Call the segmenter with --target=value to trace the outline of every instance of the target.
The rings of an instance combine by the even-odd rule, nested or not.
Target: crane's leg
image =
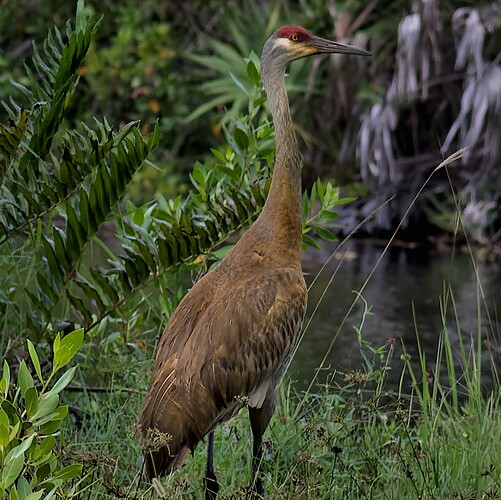
[[[214,448],[214,430],[209,433],[208,439],[207,454],[206,471],[204,480],[205,490],[205,500],[215,500],[217,496],[219,490],[219,486],[214,470],[213,458]]]
[[[261,408],[248,408],[253,438],[253,455],[252,462],[251,489],[250,498],[264,498],[264,490],[260,473],[260,468],[263,450],[262,445],[262,437],[270,421],[274,411],[276,403],[277,394],[275,393],[268,394]]]

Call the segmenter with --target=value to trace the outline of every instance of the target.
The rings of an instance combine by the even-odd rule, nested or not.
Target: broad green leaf
[[[338,213],[333,211],[327,210],[322,210],[319,215],[321,219],[335,220],[339,217]]]
[[[32,488],[30,484],[24,476],[20,476],[17,480],[16,484],[17,492],[18,493],[20,498],[24,500],[29,497],[32,492]]]
[[[41,383],[43,383],[44,382],[42,376],[40,363],[39,358],[34,346],[30,340],[28,338],[27,342],[28,346],[28,350],[33,364],[38,377]]]
[[[9,365],[6,360],[4,360],[3,367],[3,373],[2,378],[0,381],[0,392],[4,394],[2,395],[6,398],[7,398],[10,382],[10,369]]]
[[[223,154],[218,150],[217,149],[211,148],[211,151],[215,158],[219,160],[222,164],[226,164],[227,160]]]
[[[15,459],[21,456],[24,458],[24,454],[31,445],[35,437],[35,434],[32,434],[18,445],[9,451],[5,458],[5,463]]]
[[[24,360],[23,360],[19,367],[18,377],[18,381],[21,392],[24,397],[28,388],[35,386],[31,375],[28,369]]]
[[[23,500],[40,500],[45,493],[44,489],[39,491],[33,492],[26,496]]]
[[[17,489],[15,485],[12,485],[9,492],[9,500],[25,500],[20,497],[17,491]]]
[[[252,82],[256,86],[260,85],[260,75],[255,63],[251,60],[247,63],[247,74]]]
[[[306,192],[304,192],[302,197],[302,201],[301,206],[302,204],[302,217],[303,221],[306,220],[308,213],[308,204],[309,200]]]
[[[0,421],[0,449],[2,448],[6,448],[10,441],[9,425],[4,423],[5,422]]]
[[[318,244],[313,238],[306,234],[303,234],[302,239],[303,239],[303,243],[307,245],[308,246],[318,249],[320,248]]]
[[[57,336],[58,342],[54,341],[53,372],[55,372],[69,363],[83,343],[84,335],[84,329],[78,329],[66,335],[60,342]]]
[[[62,482],[62,480],[59,480],[54,482],[54,485],[50,491],[46,495],[44,498],[44,500],[51,500],[57,498],[56,494],[58,488]],[[53,485],[52,481],[48,483],[51,487]]]
[[[78,476],[82,473],[82,468],[83,468],[82,464],[71,464],[63,468],[55,473],[53,477],[55,479],[71,479]]]
[[[324,203],[324,195],[325,191],[323,182],[319,179],[318,179],[316,183],[318,196],[319,199],[322,206]]]
[[[203,190],[206,181],[205,176],[203,169],[203,168],[200,163],[197,163],[193,169],[192,174],[191,172],[190,176],[192,179],[193,185],[199,190]]]
[[[240,149],[244,150],[248,147],[249,143],[249,141],[247,135],[242,129],[238,128],[236,128],[234,132],[234,137],[237,144],[240,148]]]
[[[4,400],[0,402],[0,407],[7,415],[11,426],[14,426],[19,420],[19,416],[20,412],[16,400],[16,406],[10,400]]]
[[[51,434],[55,432],[59,429],[61,422],[67,416],[68,412],[68,405],[60,406],[54,410],[55,411],[40,421],[40,434]]]
[[[313,226],[313,228],[322,239],[329,241],[333,241],[337,239],[336,235],[334,234],[329,230],[328,229],[317,226]]]
[[[346,204],[351,202],[355,200],[357,198],[351,197],[344,197],[333,201],[331,205],[332,206],[336,206]]]
[[[39,395],[37,389],[31,385],[27,390],[24,396],[25,401],[25,405],[27,416],[29,420],[34,417],[37,412],[38,408]]]
[[[33,460],[37,461],[41,458],[51,453],[55,445],[55,436],[46,436],[35,448],[33,452]]]
[[[66,346],[62,345],[56,350],[58,351],[54,350],[53,363],[53,373],[55,373],[67,364],[68,364],[71,359],[71,354],[69,348]]]
[[[309,208],[310,212],[313,212],[315,208],[316,198],[318,197],[316,196],[317,190],[317,183],[314,183],[311,189],[310,196],[310,203]]]
[[[10,432],[9,441],[12,441],[19,438],[19,434],[21,427],[21,422],[20,420],[16,420],[18,421],[13,425],[10,428]]]
[[[2,424],[6,427],[9,427],[10,425],[9,417],[8,416],[4,409],[1,406],[0,408],[0,424]]]
[[[36,473],[36,477],[40,483],[50,476],[57,466],[57,462],[55,462],[55,457],[52,457],[52,460],[48,460],[37,466]]]
[[[53,343],[53,350],[55,353],[58,349],[59,351],[60,341],[60,333],[57,333]]]
[[[43,395],[39,402],[37,412],[34,416],[32,420],[34,425],[41,425],[41,421],[43,421],[48,415],[52,415],[54,411],[57,407],[59,403],[59,396],[56,394],[49,391]]]
[[[51,389],[50,393],[57,394],[63,390],[70,383],[73,378],[75,371],[77,367],[75,366],[66,371],[58,380]]]
[[[24,453],[9,460],[7,456],[5,459],[1,477],[0,486],[5,489],[10,487],[16,480],[21,472],[24,466]]]

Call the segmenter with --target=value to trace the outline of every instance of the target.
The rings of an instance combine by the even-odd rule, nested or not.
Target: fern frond
[[[111,142],[117,145],[107,152],[105,147],[98,148],[95,142],[93,150],[99,159],[99,164],[91,179],[86,184],[80,185],[78,190],[74,191],[65,204],[60,207],[64,220],[64,229],[55,226],[48,234],[42,236],[45,253],[44,257],[45,265],[44,270],[38,273],[36,291],[31,297],[33,305],[40,308],[42,312],[51,312],[63,295],[70,281],[74,279],[77,272],[79,261],[86,245],[95,234],[115,206],[132,177],[158,143],[159,135],[157,127],[147,138],[143,138],[136,126],[127,126],[127,132],[106,136],[105,144]],[[84,292],[84,296],[94,298],[99,306],[101,301],[89,293],[89,281],[76,278]],[[88,308],[84,303],[70,296],[71,303],[85,316]],[[116,298],[116,292],[110,296]]]
[[[50,153],[56,133],[60,128],[78,81],[78,71],[89,49],[92,38],[97,28],[98,22],[91,19],[78,19],[82,29],[75,31],[68,25],[66,43],[57,27],[50,31],[44,44],[43,55],[34,46],[32,62],[33,71],[27,64],[25,67],[31,83],[31,89],[13,82],[16,87],[21,90],[29,104],[30,111],[23,109],[12,100],[10,104],[2,102],[10,118],[8,125],[0,125],[0,188],[3,202],[0,206],[0,245],[6,240],[8,235],[20,230],[35,219],[41,217],[60,203],[71,189],[87,175],[94,165],[80,161],[80,168],[72,171],[70,175],[64,175],[65,157],[64,145],[61,157]],[[62,158],[63,172],[59,184],[57,176],[52,176],[52,171],[60,166],[58,158]],[[72,179],[74,186],[63,181]]]
[[[92,267],[90,278],[78,275],[67,293],[72,306],[85,318],[87,331],[97,325],[106,317],[112,314],[128,300],[162,275],[187,262],[192,262],[209,254],[232,234],[251,223],[260,213],[270,185],[270,178],[250,184],[240,191],[229,185],[222,186],[219,193],[225,201],[221,202],[210,199],[205,206],[201,206],[188,197],[182,207],[177,207],[175,215],[157,207],[151,211],[152,223],[147,230],[129,220],[121,220],[125,255],[110,261],[111,267],[107,269]],[[93,296],[94,312],[89,323],[89,305],[79,300],[80,296],[88,296],[89,286],[99,291],[99,298]]]

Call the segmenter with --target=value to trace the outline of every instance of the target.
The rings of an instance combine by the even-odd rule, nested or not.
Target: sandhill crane
[[[161,449],[146,452],[146,466],[149,477],[166,475],[181,465],[189,452],[208,434],[208,449],[205,482],[206,498],[215,498],[219,488],[213,468],[214,432],[216,425],[234,416],[245,404],[248,408],[253,439],[252,476],[251,492],[255,495],[263,496],[263,486],[258,471],[262,455],[262,436],[273,414],[277,398],[277,386],[289,363],[298,339],[307,304],[307,290],[301,268],[302,225],[301,216],[301,158],[290,113],[285,83],[285,69],[291,61],[314,54],[335,53],[371,55],[364,50],[316,37],[303,28],[295,26],[282,26],[265,43],[261,60],[262,81],[267,94],[276,134],[276,160],[270,190],[261,214],[221,263],[196,283],[174,311],[159,342],[150,388],[144,400],[141,426],[144,441],[152,431],[168,436]]]

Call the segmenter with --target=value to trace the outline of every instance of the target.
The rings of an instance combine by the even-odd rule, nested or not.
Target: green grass
[[[396,402],[383,408],[374,407],[370,401],[362,404],[329,388],[306,397],[302,412],[296,415],[297,402],[285,401],[285,394],[290,385],[285,385],[278,410],[267,433],[264,470],[268,498],[484,498],[501,496],[501,473],[499,466],[501,455],[501,417],[499,411],[499,399],[488,398],[480,409],[477,402],[466,402],[459,415],[448,415],[436,408],[433,417],[427,420]],[[129,427],[139,413],[140,397],[124,398],[115,394],[93,415],[95,422],[86,421],[74,444],[65,443],[65,452],[70,450],[84,458],[92,481],[88,498],[114,498],[117,493],[130,497],[148,498],[151,492],[144,483],[137,489],[137,480],[139,449]],[[216,469],[222,487],[221,498],[239,497],[243,495],[249,482],[249,449],[250,435],[245,410],[234,420],[218,429],[216,440]],[[202,498],[202,481],[205,455],[202,444],[183,468],[161,483],[167,498]]]
[[[366,363],[364,372],[334,373],[330,382],[306,394],[296,394],[290,381],[282,385],[277,410],[265,437],[264,475],[267,498],[387,498],[501,498],[501,416],[498,390],[484,395],[482,383],[486,376],[485,369],[495,366],[494,359],[486,368],[478,350],[482,348],[481,338],[461,339],[461,359],[454,359],[452,347],[453,330],[462,335],[458,319],[456,325],[444,325],[436,358],[430,362],[420,350],[420,369],[416,370],[406,353],[402,357],[402,388],[409,381],[410,391],[389,392],[385,390],[385,378],[393,353],[392,345],[376,349],[362,341]],[[129,358],[129,370],[122,372],[121,379],[109,379],[109,392],[85,392],[74,399],[74,404],[80,407],[80,429],[69,423],[63,433],[63,453],[84,461],[87,477],[80,485],[87,488],[81,498],[196,498],[203,498],[202,481],[205,458],[205,445],[201,443],[182,469],[150,487],[144,479],[138,486],[141,461],[134,425],[140,414],[140,407],[149,377],[149,362],[138,359],[133,363]],[[216,430],[215,467],[221,487],[220,498],[240,498],[245,495],[250,479],[250,431],[245,408],[237,417]],[[448,307],[455,309],[453,293],[445,287],[442,300],[443,318]]]
[[[266,498],[273,499],[379,499],[423,498],[438,499],[501,498],[501,415],[500,411],[498,333],[494,321],[489,316],[480,278],[470,249],[477,285],[477,325],[475,331],[463,331],[460,312],[452,289],[446,282],[441,293],[440,308],[442,319],[441,331],[437,333],[437,352],[432,360],[424,353],[417,330],[418,359],[411,359],[406,350],[399,360],[394,360],[394,344],[375,346],[364,340],[364,320],[370,309],[362,294],[372,272],[355,299],[363,302],[364,317],[354,333],[359,341],[363,362],[358,371],[347,373],[333,372],[327,384],[311,386],[306,393],[295,393],[293,381],[286,381],[281,385],[279,403],[265,438],[263,469]],[[182,468],[167,478],[150,484],[140,479],[142,462],[137,433],[142,401],[150,380],[152,351],[143,346],[158,336],[165,310],[155,296],[143,295],[150,312],[146,315],[138,314],[104,322],[86,336],[86,342],[76,357],[80,366],[73,381],[73,390],[63,391],[73,417],[63,422],[60,437],[60,456],[63,463],[83,463],[84,477],[74,481],[73,488],[81,499],[132,498],[204,498],[202,483],[205,461],[205,446],[203,442]],[[220,498],[243,498],[250,480],[251,437],[245,409],[236,418],[217,429],[215,447],[215,467],[221,487]],[[389,370],[399,370],[401,383],[398,391],[385,387]],[[393,240],[393,236],[374,266],[374,271]],[[47,351],[49,345],[36,346]]]
[[[267,498],[386,498],[501,498],[501,418],[497,368],[499,364],[494,325],[488,316],[481,284],[477,279],[477,330],[469,333],[462,331],[456,300],[450,287],[444,286],[441,299],[442,329],[437,339],[438,347],[434,359],[428,359],[421,346],[417,331],[418,354],[413,361],[405,349],[398,363],[394,362],[394,343],[376,347],[363,339],[363,319],[356,330],[363,358],[360,370],[346,373],[332,372],[328,382],[305,393],[297,394],[291,381],[282,383],[277,411],[265,436],[263,470]],[[108,342],[90,336],[77,354],[79,367],[72,383],[63,393],[73,418],[64,420],[58,442],[60,466],[78,462],[83,465],[83,475],[67,487],[65,498],[99,499],[106,498],[203,498],[202,482],[205,458],[204,443],[199,447],[182,468],[167,478],[150,484],[139,480],[142,462],[137,433],[137,424],[151,371],[151,357],[143,351],[133,329],[125,336],[114,336],[111,322]],[[250,432],[245,408],[236,418],[217,429],[215,467],[221,486],[221,498],[240,498],[245,495],[250,479]],[[387,390],[386,381],[389,370],[400,370],[400,390]],[[13,391],[14,405],[19,405],[18,392]]]

